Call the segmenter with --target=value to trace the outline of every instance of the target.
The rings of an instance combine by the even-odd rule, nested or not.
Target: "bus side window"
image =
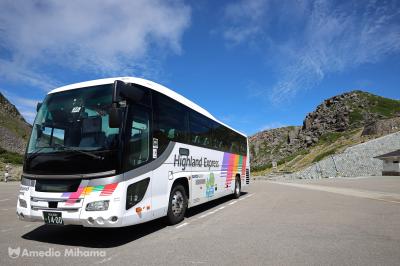
[[[153,108],[154,126],[153,137],[158,139],[158,155],[162,154],[165,149],[170,141],[185,143],[187,138],[187,125],[186,121],[187,113],[187,109],[183,105],[168,97],[160,94],[156,92],[153,92]]]
[[[189,126],[191,138],[190,142],[194,145],[197,145],[209,148],[213,148],[212,143],[212,137],[213,139],[212,132],[212,127],[211,123],[209,119],[199,114],[194,112],[190,112],[189,122]]]

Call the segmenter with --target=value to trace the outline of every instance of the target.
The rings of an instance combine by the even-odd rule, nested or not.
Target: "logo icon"
[[[8,251],[9,257],[15,259],[19,257],[20,255],[20,247],[18,247],[14,249],[10,247],[8,247]]]

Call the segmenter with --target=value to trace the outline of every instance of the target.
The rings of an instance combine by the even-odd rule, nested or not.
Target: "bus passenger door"
[[[136,169],[149,163],[152,159],[151,138],[151,112],[149,108],[139,105],[134,105],[129,108],[126,131],[126,152],[124,158],[124,168],[127,172],[124,175],[124,179],[127,180],[127,187],[148,178],[149,180],[146,191],[143,199],[138,206],[147,210],[152,207],[152,196],[153,176],[153,172],[151,169],[146,172],[140,171],[136,171]],[[127,195],[128,198],[131,195]]]

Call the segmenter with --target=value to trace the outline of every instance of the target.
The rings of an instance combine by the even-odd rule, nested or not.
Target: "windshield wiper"
[[[76,152],[89,156],[98,160],[102,160],[105,158],[101,156],[100,156],[87,152],[83,151],[73,147],[66,146],[62,144],[54,144],[54,146],[52,147],[62,148],[62,149]]]
[[[52,146],[42,146],[44,147],[40,147],[28,156],[27,159],[29,161],[31,160],[39,154],[39,152],[46,148],[55,148]]]

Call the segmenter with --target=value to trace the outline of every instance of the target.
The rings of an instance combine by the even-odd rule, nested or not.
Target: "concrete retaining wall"
[[[347,148],[343,153],[327,157],[319,162],[316,163],[301,171],[283,176],[286,178],[293,178],[314,179],[339,176],[342,177],[368,176],[381,175],[383,164],[381,160],[375,159],[373,157],[400,149],[400,132],[390,134],[370,141]]]

